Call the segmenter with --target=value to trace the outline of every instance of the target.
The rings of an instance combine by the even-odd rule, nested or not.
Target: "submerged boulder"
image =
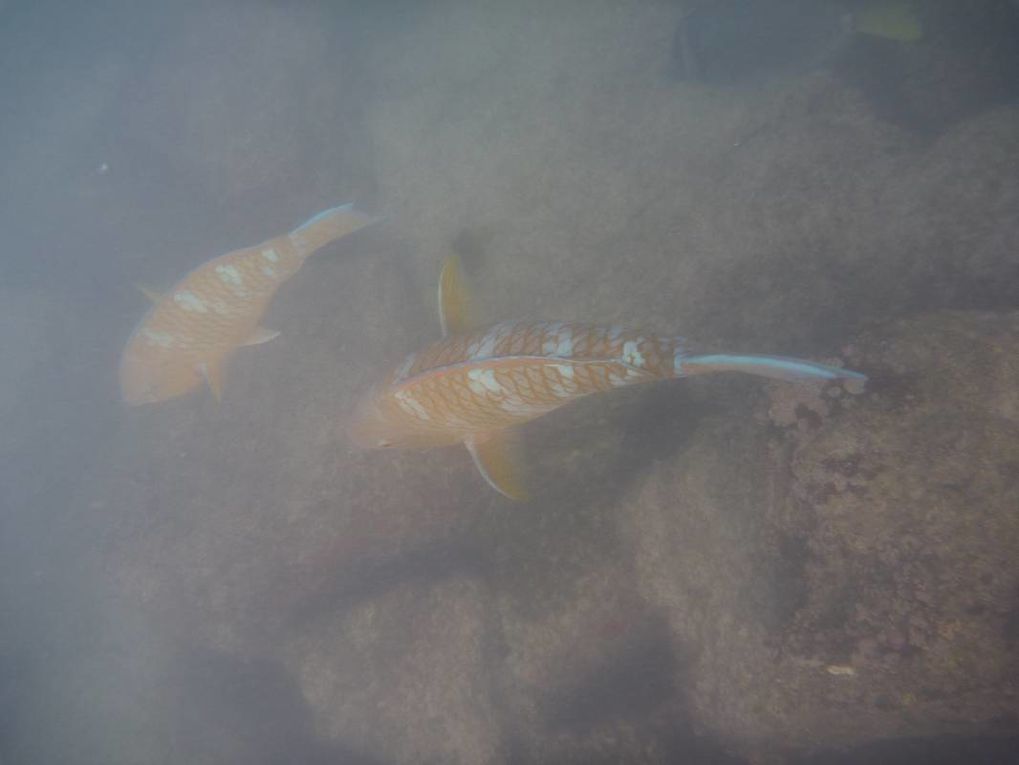
[[[500,730],[483,669],[490,618],[484,586],[469,578],[455,577],[433,586],[410,582],[337,617],[323,619],[287,645],[285,662],[297,680],[312,710],[316,730],[321,737],[367,753],[386,763],[439,762],[494,763],[500,738]]]
[[[753,417],[708,421],[675,462],[661,465],[634,493],[620,519],[633,547],[641,593],[665,612],[678,651],[693,658],[685,669],[689,706],[700,730],[734,741],[743,752],[779,752],[802,747],[850,745],[880,738],[959,733],[1015,733],[1019,726],[1019,571],[1014,564],[1019,539],[1019,395],[1013,383],[1019,370],[1019,314],[943,313],[897,321],[867,333],[846,352],[850,365],[872,376],[864,395],[852,395],[842,387],[773,386]]]

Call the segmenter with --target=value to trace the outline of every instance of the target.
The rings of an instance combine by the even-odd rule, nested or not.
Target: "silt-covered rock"
[[[1019,517],[1019,402],[1014,383],[1019,367],[1019,315],[944,313],[893,322],[865,335],[845,353],[851,366],[872,375],[867,390],[858,396],[840,388],[775,385],[754,418],[708,421],[676,462],[662,466],[634,494],[622,523],[634,546],[642,593],[665,610],[675,642],[692,659],[685,682],[698,727],[735,740],[745,752],[858,743],[877,738],[958,733],[1014,732],[1019,724],[1019,648],[1017,644]]]

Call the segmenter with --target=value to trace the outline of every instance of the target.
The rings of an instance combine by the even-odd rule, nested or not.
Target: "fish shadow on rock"
[[[649,624],[633,638],[609,655],[603,663],[566,686],[555,691],[545,703],[544,716],[547,725],[552,728],[573,729],[590,727],[608,719],[619,718],[641,719],[649,716],[659,707],[673,699],[676,693],[675,676],[678,661],[673,650],[669,634],[664,623]]]
[[[485,555],[466,541],[444,540],[439,542],[425,544],[413,549],[380,555],[365,559],[356,559],[344,565],[337,565],[330,574],[328,583],[300,600],[291,608],[289,622],[291,627],[300,628],[325,614],[332,618],[397,587],[404,583],[429,584],[462,575],[483,579],[489,577]]]
[[[679,382],[668,381],[614,392],[610,395],[590,397],[527,426],[525,433],[533,503],[557,513],[613,507],[655,462],[666,461],[684,448],[705,410]]]
[[[696,736],[686,710],[686,702],[676,684],[677,677],[682,676],[687,660],[677,654],[666,622],[658,616],[633,626],[631,637],[605,656],[604,660],[551,693],[545,700],[542,710],[546,726],[555,733],[580,734],[614,723],[629,724],[643,731],[642,737],[659,742],[669,762],[687,761],[736,765],[744,761],[726,754],[720,743]]]

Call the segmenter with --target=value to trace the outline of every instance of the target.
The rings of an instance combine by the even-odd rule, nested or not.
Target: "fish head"
[[[123,401],[130,406],[159,402],[178,397],[198,388],[204,383],[200,371],[193,366],[179,363],[170,355],[157,353],[135,343],[130,343],[123,353],[119,369],[119,381]]]
[[[375,392],[363,399],[356,408],[349,430],[350,438],[356,446],[366,449],[395,448],[424,448],[454,444],[462,440],[457,434],[424,427],[400,406],[390,391],[384,390],[380,393]]]
[[[374,392],[362,400],[356,408],[349,432],[351,439],[356,446],[365,449],[372,449],[396,447],[400,445],[402,428],[399,417],[386,404],[385,397]]]

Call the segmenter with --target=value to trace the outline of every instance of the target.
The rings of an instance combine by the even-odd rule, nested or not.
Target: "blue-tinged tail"
[[[677,356],[675,366],[676,376],[684,376],[731,371],[784,380],[833,380],[838,379],[867,380],[866,376],[857,372],[837,367],[819,364],[800,359],[774,356],[752,355],[713,354],[711,355]]]
[[[355,209],[351,203],[320,212],[290,233],[290,238],[302,259],[329,243],[376,221],[377,219]]]

